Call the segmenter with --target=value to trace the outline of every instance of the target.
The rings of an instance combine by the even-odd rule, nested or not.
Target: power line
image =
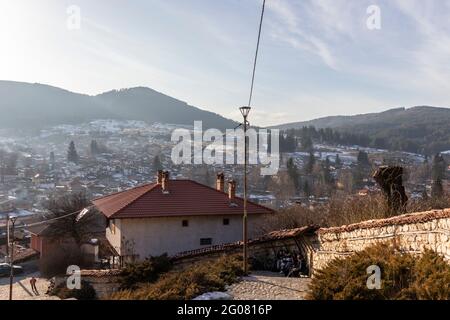
[[[78,214],[82,211],[77,211],[72,213],[71,213],[61,216],[42,221],[36,223],[28,224],[23,225],[23,227],[30,227],[45,224],[54,221],[66,218],[73,215]]]
[[[66,218],[73,215],[78,214],[82,211],[79,211],[81,210],[74,212],[61,216],[34,223],[28,224],[24,224],[20,226],[16,227],[16,229],[23,229],[31,227],[40,225],[47,224],[54,221]]]
[[[257,44],[256,49],[254,62],[253,69],[251,85],[249,99],[248,103],[248,107],[251,107],[252,98],[253,94],[254,83],[256,70],[258,55],[259,51],[260,41],[262,31],[263,19],[264,19],[265,7],[266,0],[263,0],[262,10],[261,14],[260,23],[259,27]]]

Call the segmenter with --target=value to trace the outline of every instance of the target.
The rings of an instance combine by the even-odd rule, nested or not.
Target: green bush
[[[323,270],[318,270],[311,284],[309,298],[317,300],[385,300],[428,299],[433,300],[450,299],[450,266],[435,252],[428,250],[420,257],[410,254],[401,252],[389,244],[378,244],[344,259],[336,259],[331,262]],[[369,276],[365,270],[372,265],[378,265],[381,270],[381,290],[371,290],[367,288],[367,280]]]
[[[167,254],[156,257],[151,257],[142,262],[128,264],[123,270],[121,274],[121,289],[131,289],[135,288],[138,284],[145,283],[151,283],[157,280],[162,273],[168,272],[172,268],[172,264]]]
[[[55,288],[50,291],[50,295],[55,295],[62,299],[67,299],[74,298],[78,300],[96,300],[96,293],[93,287],[86,281],[81,281],[81,289],[68,289],[65,283]]]
[[[225,290],[225,286],[234,283],[243,275],[242,264],[242,258],[239,256],[225,256],[213,261],[199,262],[184,270],[170,272],[162,276],[159,280],[152,284],[142,284],[138,290],[123,290],[113,294],[110,299],[125,300],[188,300],[207,292],[217,291],[221,291]]]

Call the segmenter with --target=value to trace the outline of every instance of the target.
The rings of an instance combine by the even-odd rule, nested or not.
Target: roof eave
[[[202,213],[192,214],[179,214],[169,215],[165,214],[157,215],[122,215],[121,212],[118,212],[114,214],[108,217],[108,218],[113,219],[139,219],[146,218],[144,219],[153,218],[168,218],[191,217],[212,217],[235,216],[241,216],[244,214],[242,213],[234,213],[212,214],[208,213],[200,214]],[[258,212],[248,213],[249,216],[258,215],[270,214],[274,214],[274,210],[273,212]]]

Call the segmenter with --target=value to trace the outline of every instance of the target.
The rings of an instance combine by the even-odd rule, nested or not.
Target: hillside
[[[375,141],[382,141],[388,148],[414,152],[420,152],[430,154],[441,151],[450,150],[450,109],[424,106],[408,108],[402,108],[392,109],[384,112],[358,115],[352,116],[335,116],[322,118],[310,121],[285,124],[275,127],[281,129],[297,129],[307,126],[313,126],[318,129],[323,128],[329,128],[334,129],[340,132],[346,132],[354,134],[366,135],[371,139],[373,146],[379,147]]]
[[[39,84],[32,84],[8,81],[0,81],[0,128],[40,128],[45,126],[61,124],[72,124],[99,119],[143,120],[149,123],[156,122],[189,125],[193,125],[194,120],[202,120],[205,128],[233,128],[236,123],[217,114],[200,109],[151,89],[142,87],[110,91],[96,96],[90,96],[71,92],[55,87]]]

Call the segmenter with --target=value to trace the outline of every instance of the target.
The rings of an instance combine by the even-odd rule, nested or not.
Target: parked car
[[[0,266],[0,277],[5,277],[10,276],[10,265],[7,263],[1,263]],[[23,269],[21,266],[13,265],[13,274],[16,275],[23,273]]]

